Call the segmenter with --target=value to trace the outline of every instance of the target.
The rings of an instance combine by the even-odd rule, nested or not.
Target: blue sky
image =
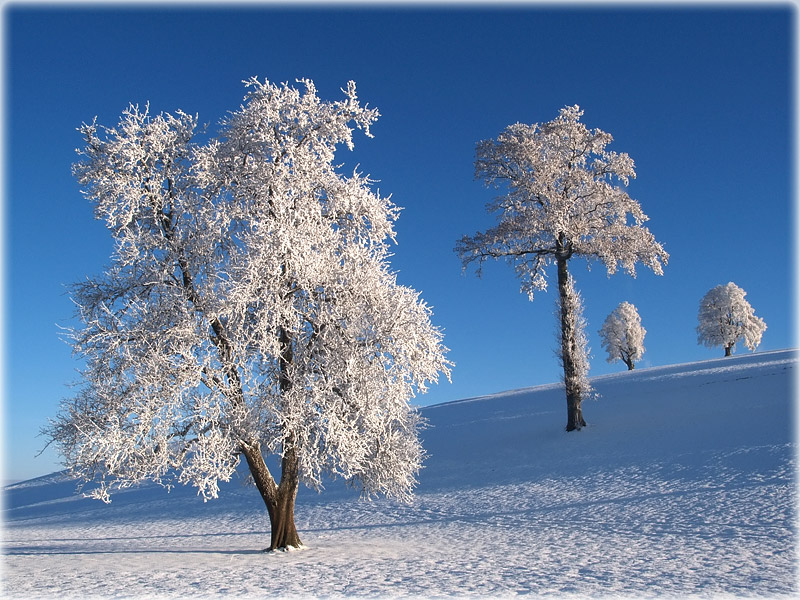
[[[714,358],[723,351],[697,346],[695,327],[699,299],[714,285],[734,280],[768,326],[759,351],[794,347],[794,332],[794,9],[789,5],[717,5],[697,10],[681,4],[654,9],[631,5],[572,7],[519,4],[498,9],[480,5],[435,7],[395,6],[278,7],[271,5],[118,8],[87,5],[70,9],[7,3],[4,13],[5,165],[5,479],[24,479],[60,469],[53,451],[34,457],[45,443],[37,434],[69,391],[79,365],[58,330],[75,322],[65,285],[101,271],[111,252],[110,238],[69,173],[81,140],[75,128],[97,115],[99,123],[113,126],[128,103],[150,104],[152,112],[183,110],[212,125],[240,103],[245,90],[240,81],[254,75],[278,82],[310,77],[324,99],[338,99],[348,79],[356,81],[361,100],[381,110],[371,138],[356,137],[356,151],[338,154],[347,172],[358,162],[402,208],[393,264],[401,282],[423,292],[456,365],[452,384],[443,382],[415,401],[428,404],[558,381],[553,290],[528,302],[508,264],[488,264],[482,279],[462,271],[453,249],[457,238],[495,224],[484,208],[494,195],[472,176],[477,141],[495,136],[509,123],[550,121],[564,105],[580,104],[587,125],[613,134],[611,149],[632,155],[639,175],[628,190],[651,218],[649,227],[672,256],[662,278],[642,269],[636,280],[622,273],[609,278],[598,264],[590,272],[579,258],[569,263],[586,305],[593,375],[623,371],[622,363],[608,364],[596,333],[608,313],[624,300],[637,305],[646,329],[644,367]],[[591,426],[591,404],[583,411]]]

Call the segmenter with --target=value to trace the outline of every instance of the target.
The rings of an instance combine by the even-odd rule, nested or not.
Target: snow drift
[[[236,479],[225,485],[218,500],[203,503],[193,489],[143,486],[116,495],[110,506],[75,495],[75,483],[59,473],[5,487],[3,595],[7,597],[270,596],[392,596],[631,595],[703,596],[736,594],[774,597],[796,594],[796,487],[793,397],[797,360],[795,351],[779,351],[600,376],[590,381],[602,398],[583,404],[588,428],[565,434],[563,389],[556,384],[426,407],[422,412],[429,421],[423,440],[429,457],[411,506],[389,501],[362,502],[340,482],[331,482],[321,495],[301,488],[297,506],[297,526],[307,547],[298,552],[262,554],[269,541],[265,508],[257,492]]]

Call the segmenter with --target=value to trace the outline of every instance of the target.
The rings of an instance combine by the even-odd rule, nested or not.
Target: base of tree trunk
[[[289,552],[301,550],[306,547],[302,544],[296,546],[288,546],[276,548],[265,548],[261,551],[268,554],[282,552]]]
[[[285,550],[292,548],[296,549],[302,547],[302,543],[294,523],[294,496],[288,501],[275,507],[270,510],[271,542],[266,551]]]
[[[568,422],[566,428],[566,432],[579,430],[587,425],[582,415],[582,410],[580,403],[568,402]]]
[[[252,476],[266,506],[270,523],[270,546],[263,551],[268,552],[276,550],[297,549],[303,546],[296,528],[294,516],[296,495],[299,487],[298,466],[295,452],[287,452],[282,461],[282,472],[280,484],[276,485],[272,476],[265,463],[258,444],[243,445],[243,453],[247,461]]]
[[[586,422],[584,421],[580,421],[580,423],[576,424],[571,423],[567,425],[565,429],[567,432],[574,431],[579,431],[584,427],[586,427]]]

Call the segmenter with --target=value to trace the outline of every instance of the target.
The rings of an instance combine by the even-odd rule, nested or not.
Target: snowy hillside
[[[383,501],[364,502],[338,482],[319,494],[301,488],[297,508],[297,525],[306,548],[298,552],[261,554],[268,541],[265,511],[256,491],[235,481],[224,486],[220,499],[205,504],[188,488],[170,492],[149,486],[118,494],[110,505],[74,497],[74,483],[56,474],[5,488],[3,596],[24,598],[59,596],[101,597],[250,595],[254,596],[509,596],[519,594],[594,596],[796,595],[795,450],[793,404],[797,357],[793,351],[780,351],[601,376],[591,380],[602,398],[583,404],[589,426],[580,432],[564,433],[565,403],[559,386],[544,386],[424,408],[430,423],[423,440],[429,455],[412,506]]]

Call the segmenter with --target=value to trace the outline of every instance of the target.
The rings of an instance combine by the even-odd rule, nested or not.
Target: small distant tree
[[[722,346],[726,356],[731,356],[738,341],[743,341],[747,349],[754,351],[761,342],[762,335],[767,327],[763,319],[755,316],[753,308],[745,298],[746,292],[731,281],[724,285],[718,285],[707,292],[700,302],[697,331],[699,344],[710,348]]]
[[[109,492],[149,479],[168,487],[177,482],[194,484],[205,499],[218,496],[218,482],[229,480],[243,457],[270,516],[270,550],[302,545],[293,520],[299,482],[319,490],[324,474],[345,478],[369,496],[378,493],[409,500],[424,454],[418,435],[423,419],[408,400],[450,370],[439,330],[430,324],[430,311],[416,291],[398,284],[387,263],[398,209],[371,189],[371,180],[359,174],[340,175],[333,161],[337,145],[352,147],[356,127],[368,134],[379,112],[360,104],[352,81],[339,102],[321,102],[311,81],[303,80],[305,91],[250,79],[244,104],[223,121],[218,137],[206,139],[195,118],[182,112],[154,116],[131,105],[114,129],[91,123],[80,128],[86,142],[73,171],[116,241],[111,265],[104,274],[75,285],[72,290],[82,327],[71,332],[75,352],[87,362],[78,395],[62,403],[61,411],[46,431],[74,472],[97,484],[91,495],[109,502]],[[264,459],[271,454],[280,458],[280,474],[274,476]]]
[[[606,150],[613,136],[598,129],[590,130],[579,121],[583,113],[578,106],[564,107],[555,120],[538,125],[515,124],[506,128],[497,138],[480,142],[477,146],[475,167],[476,177],[505,192],[486,208],[497,213],[499,222],[496,227],[461,239],[455,247],[465,267],[477,262],[479,275],[485,260],[505,258],[513,265],[522,282],[522,289],[532,301],[535,291],[547,289],[546,268],[555,261],[560,301],[561,352],[567,399],[567,432],[585,426],[581,408],[580,359],[574,326],[573,304],[568,297],[570,285],[569,260],[575,256],[601,261],[611,276],[620,266],[634,277],[636,262],[641,262],[660,275],[669,255],[644,225],[648,219],[637,202],[623,189],[635,175],[633,160],[626,154]]]
[[[623,361],[629,370],[634,370],[634,363],[641,359],[645,351],[643,343],[646,331],[641,324],[641,319],[635,306],[627,302],[622,302],[607,317],[598,333],[602,344],[608,355],[607,362],[612,363],[618,360]]]

